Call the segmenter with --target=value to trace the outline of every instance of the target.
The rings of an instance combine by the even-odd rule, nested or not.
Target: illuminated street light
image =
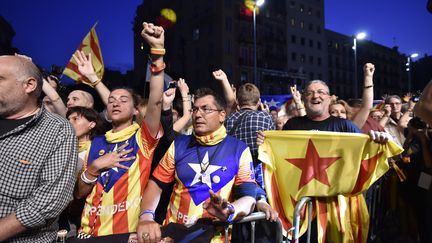
[[[358,88],[357,69],[357,40],[361,40],[365,38],[366,37],[366,33],[365,32],[361,32],[357,34],[356,35],[353,40],[353,45],[352,49],[354,50],[354,76],[353,95],[354,97],[352,98],[358,98]]]
[[[417,53],[412,53],[411,55],[407,57],[407,61],[406,66],[407,66],[406,70],[408,73],[408,91],[410,94],[411,90],[411,60],[414,58],[418,57],[419,54]]]
[[[256,28],[256,9],[260,7],[264,4],[265,0],[258,0],[254,2],[253,11],[253,40],[254,48],[253,46],[254,58],[254,65],[253,69],[254,75],[254,83],[259,89],[259,85],[257,79],[257,50],[256,43],[257,45]]]

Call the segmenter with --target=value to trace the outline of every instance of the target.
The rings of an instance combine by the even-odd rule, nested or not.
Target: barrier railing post
[[[297,204],[295,207],[294,212],[294,220],[293,225],[294,229],[293,234],[293,239],[292,243],[297,243],[299,238],[300,226],[300,217],[301,211],[307,202],[308,204],[308,229],[308,233],[307,238],[308,236],[307,242],[309,243],[310,241],[310,232],[312,213],[312,198],[308,197],[303,197]]]

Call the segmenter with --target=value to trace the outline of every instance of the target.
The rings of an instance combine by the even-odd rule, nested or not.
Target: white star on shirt
[[[278,103],[281,103],[276,101],[272,98],[270,102],[267,103],[269,107],[278,107]]]
[[[108,173],[109,171],[110,170],[106,170],[104,171],[100,174],[101,176],[102,177]],[[117,151],[118,145],[116,144],[114,148],[113,148],[111,152]],[[114,170],[117,174],[118,172],[118,167],[114,167],[110,169]]]
[[[211,189],[212,189],[210,175],[214,172],[220,169],[223,166],[209,165],[205,172],[201,173],[201,168],[200,164],[192,163],[188,163],[188,164],[194,171],[196,173],[194,178],[190,186],[191,186],[199,182],[201,182],[205,184]],[[209,162],[208,157],[208,153],[207,151],[203,159],[202,164],[208,164]]]

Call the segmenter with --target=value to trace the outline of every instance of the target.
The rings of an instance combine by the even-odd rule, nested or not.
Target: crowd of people
[[[391,139],[405,149],[403,155],[389,159],[392,169],[380,183],[380,196],[356,195],[370,205],[381,206],[381,213],[371,214],[371,231],[383,240],[392,239],[404,242],[432,242],[432,235],[427,228],[432,212],[430,186],[432,178],[431,128],[432,120],[432,83],[428,84],[418,102],[392,94],[385,97],[383,108],[373,107],[374,89],[373,76],[376,69],[372,63],[365,63],[362,99],[342,100],[332,94],[324,81],[312,80],[300,92],[295,85],[291,87],[293,102],[282,112],[268,109],[260,100],[260,91],[254,84],[246,83],[234,90],[223,70],[213,71],[213,76],[221,85],[223,96],[208,88],[199,88],[191,95],[185,79],[179,79],[174,86],[164,90],[164,48],[164,28],[143,22],[142,38],[150,47],[151,68],[149,96],[146,100],[127,87],[108,88],[94,70],[91,54],[77,51],[73,56],[80,73],[97,92],[106,108],[99,112],[94,109],[94,96],[83,90],[73,90],[63,101],[55,77],[44,77],[29,57],[18,55],[0,57],[0,203],[0,242],[52,242],[56,240],[58,229],[67,229],[70,242],[94,242],[98,239],[108,242],[219,242],[225,240],[223,228],[214,226],[214,219],[231,224],[255,211],[264,212],[268,221],[278,221],[278,212],[273,209],[267,197],[262,164],[258,157],[258,147],[265,139],[264,130],[310,130],[369,134],[373,142],[384,143]],[[397,235],[385,222],[394,222],[400,226]],[[244,240],[235,235],[230,238],[237,242]],[[271,235],[261,239],[271,243]]]

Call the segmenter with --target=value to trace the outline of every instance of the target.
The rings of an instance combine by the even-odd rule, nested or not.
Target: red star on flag
[[[324,184],[330,186],[326,170],[329,167],[341,157],[320,157],[312,141],[309,139],[307,150],[305,158],[291,158],[285,159],[290,163],[302,170],[301,178],[299,182],[298,190],[303,187],[313,179],[315,179]]]

